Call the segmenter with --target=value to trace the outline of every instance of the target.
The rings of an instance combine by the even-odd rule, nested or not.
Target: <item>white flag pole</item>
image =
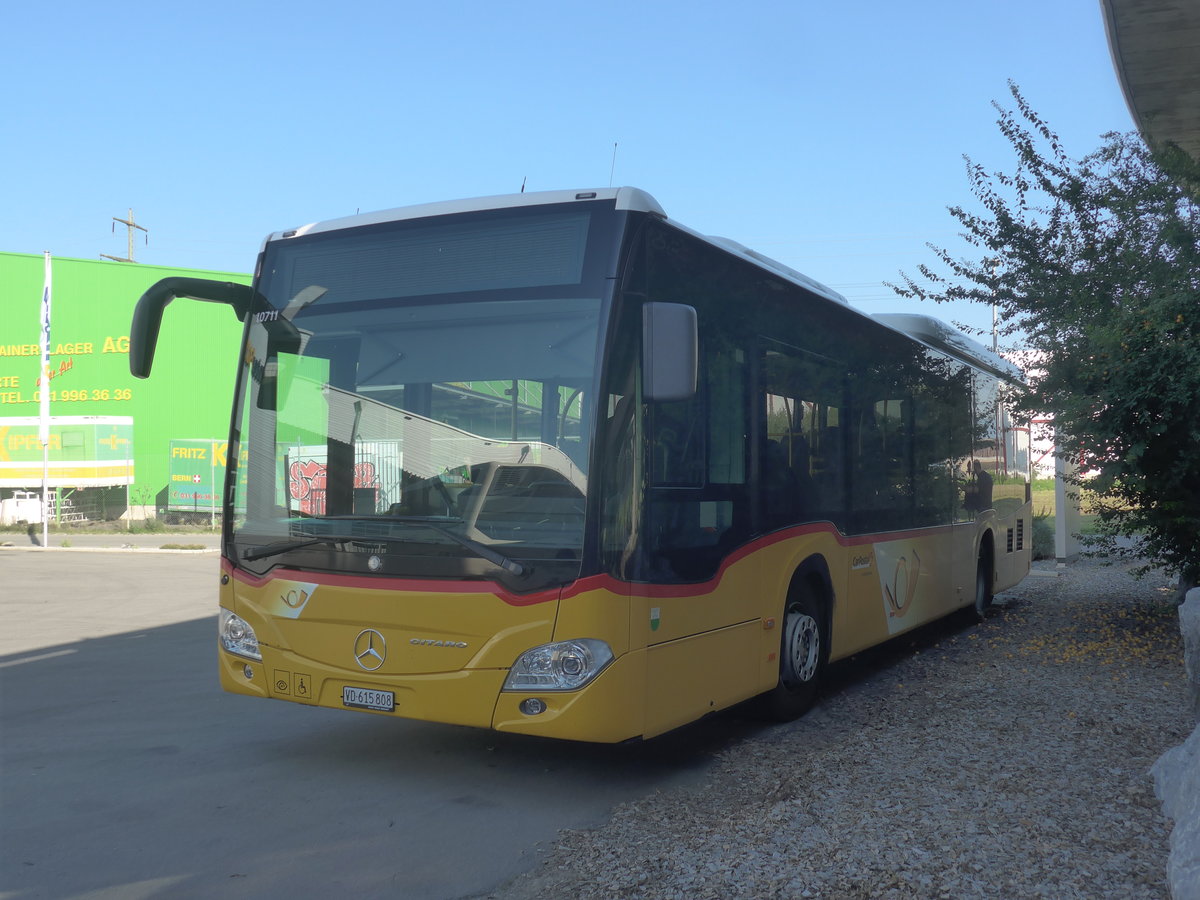
[[[52,272],[51,255],[49,251],[44,251],[44,286],[40,314],[40,346],[41,364],[39,440],[42,446],[43,456],[42,503],[43,547],[48,547],[48,522],[49,516],[48,487],[50,424],[50,349]]]

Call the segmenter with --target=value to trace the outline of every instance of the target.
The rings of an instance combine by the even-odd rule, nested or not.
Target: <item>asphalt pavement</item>
[[[184,546],[198,545],[210,550],[218,550],[220,543],[220,532],[169,533],[93,532],[80,530],[67,532],[50,532],[44,549],[57,550],[84,550],[159,549],[167,545]],[[43,536],[40,530],[35,527],[33,532],[0,532],[0,550],[42,549]]]
[[[719,716],[646,744],[613,747],[567,743],[228,695],[217,687],[215,617],[219,567],[216,551],[160,551],[162,543],[200,543],[204,535],[71,536],[71,548],[30,549],[29,542],[0,550],[0,896],[7,900],[42,898],[297,898],[342,896],[442,900],[486,895],[535,864],[561,828],[587,828],[604,821],[614,805],[701,778],[715,755],[754,726]]]

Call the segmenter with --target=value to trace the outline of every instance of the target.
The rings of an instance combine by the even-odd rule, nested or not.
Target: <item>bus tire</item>
[[[789,597],[784,614],[779,656],[779,680],[775,687],[761,697],[763,711],[768,718],[780,722],[794,720],[809,710],[817,698],[828,654],[826,643],[828,634],[823,608],[810,589],[799,586]]]

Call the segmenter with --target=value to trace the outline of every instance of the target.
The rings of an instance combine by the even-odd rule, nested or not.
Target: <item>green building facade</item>
[[[189,302],[173,303],[164,315],[152,377],[142,380],[131,377],[128,362],[129,327],[136,302],[146,288],[163,277],[188,276],[249,283],[250,275],[53,257],[50,362],[52,483],[60,502],[74,495],[70,508],[87,510],[87,518],[117,518],[133,507],[133,515],[179,507],[180,484],[171,492],[173,442],[226,440],[242,325],[227,305]],[[41,303],[44,280],[44,256],[0,252],[0,500],[41,486],[41,445],[29,420],[39,416]],[[83,476],[89,456],[129,457],[133,469],[97,482],[94,466]],[[95,423],[95,437],[77,441],[74,432],[90,421]],[[119,442],[132,440],[132,447],[116,453]],[[207,512],[212,500],[206,496],[197,509]],[[210,478],[203,478],[205,494],[211,495]],[[36,478],[29,480],[31,463],[37,466]],[[219,454],[209,454],[215,464],[223,462]],[[131,418],[130,426],[109,424]]]

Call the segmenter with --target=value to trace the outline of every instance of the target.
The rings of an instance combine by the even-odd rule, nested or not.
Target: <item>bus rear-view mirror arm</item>
[[[687,400],[695,395],[697,382],[698,341],[696,309],[688,305],[662,302],[647,302],[643,308],[643,395],[646,402]]]
[[[243,322],[254,306],[256,293],[250,286],[238,283],[186,277],[170,277],[158,281],[144,292],[136,305],[130,331],[129,361],[131,374],[141,379],[150,375],[164,308],[175,298],[182,297],[209,302],[224,303],[232,306],[239,320]]]

